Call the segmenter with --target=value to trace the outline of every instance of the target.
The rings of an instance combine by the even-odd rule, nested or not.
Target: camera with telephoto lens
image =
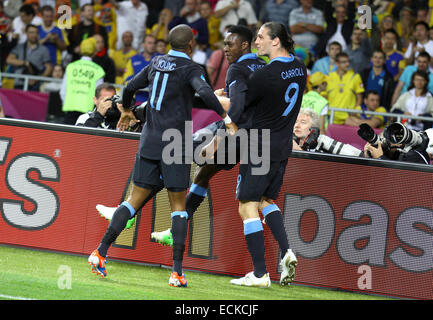
[[[407,151],[414,147],[422,144],[428,138],[424,132],[419,132],[409,129],[404,125],[398,122],[395,122],[390,125],[384,129],[384,136],[390,143],[395,144],[402,144],[402,149]]]
[[[362,151],[356,148],[349,144],[345,144],[341,142],[320,133],[320,129],[316,127],[312,127],[309,134],[306,138],[301,148],[306,151],[311,150],[319,151],[338,155],[355,156],[357,157],[362,155]]]
[[[386,152],[390,150],[390,145],[386,139],[382,137],[379,137],[375,131],[367,124],[362,123],[359,127],[359,129],[357,132],[360,137],[364,140],[371,144],[373,147],[377,148],[379,140],[381,142],[383,151]]]
[[[388,152],[392,148],[398,148],[396,147],[391,147],[391,144],[401,145],[398,150],[406,153],[413,148],[421,145],[429,140],[427,134],[424,132],[419,132],[409,129],[401,123],[397,122],[391,124],[385,128],[383,133],[383,137],[379,137],[374,131],[368,124],[361,124],[357,134],[363,139],[371,144],[372,146],[377,147],[379,140],[382,144],[382,148],[384,153]]]

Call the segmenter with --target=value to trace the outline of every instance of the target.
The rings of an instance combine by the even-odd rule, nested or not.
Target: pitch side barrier
[[[299,261],[295,283],[305,285],[416,299],[432,299],[433,223],[433,166],[422,165],[304,152],[294,152],[289,160],[280,195],[276,202],[282,211],[291,246],[297,254]],[[0,191],[0,243],[83,255],[83,265],[87,265],[86,256],[96,248],[108,225],[94,210],[97,203],[115,207],[129,195],[131,184],[131,174],[140,134],[0,118],[0,176],[3,182]],[[235,192],[238,169],[218,173],[210,183],[210,191],[191,222],[184,262],[184,268],[214,273],[240,276],[250,271],[252,266],[244,240],[242,222],[238,215],[238,204],[235,198]],[[134,227],[123,231],[109,252],[109,257],[113,259],[168,266],[172,264],[172,250],[150,241],[151,232],[164,230],[171,226],[169,202],[166,192],[162,192],[139,212]],[[266,261],[272,280],[279,280],[278,268],[279,256],[278,247],[268,227],[264,225],[266,244]]]

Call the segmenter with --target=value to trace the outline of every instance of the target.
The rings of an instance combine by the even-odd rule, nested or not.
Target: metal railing
[[[403,119],[412,119],[424,121],[433,121],[433,117],[426,117],[410,115],[401,114],[385,112],[366,111],[350,109],[346,109],[336,108],[331,107],[328,109],[330,113],[329,119],[329,123],[332,124],[334,119],[334,113],[337,112],[344,112],[356,114],[360,114],[363,113],[368,115],[381,116],[385,116],[389,117],[396,118],[399,123]]]

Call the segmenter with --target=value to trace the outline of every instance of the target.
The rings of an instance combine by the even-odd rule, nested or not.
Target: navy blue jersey
[[[245,108],[246,96],[248,89],[247,82],[250,75],[256,70],[261,68],[266,65],[266,62],[261,59],[254,53],[249,53],[242,56],[234,63],[230,64],[226,76],[226,89],[227,95],[230,99],[230,108],[228,113],[233,122],[236,123],[239,128],[247,128],[251,127],[251,120],[254,110],[253,108],[247,109]]]
[[[146,110],[146,122],[143,128],[140,143],[139,151],[142,157],[154,160],[162,159],[162,149],[171,141],[162,141],[163,133],[169,129],[176,129],[182,134],[183,142],[186,135],[192,135],[192,125],[191,132],[185,132],[185,121],[192,121],[192,102],[196,91],[211,110],[215,110],[222,117],[224,110],[204,77],[204,70],[184,53],[177,51],[171,50],[167,55],[155,57],[149,64],[128,83],[123,92],[123,105],[129,106],[133,95],[137,90],[149,87],[149,98]],[[183,154],[185,154],[185,145],[183,145]]]
[[[291,55],[290,57],[278,57],[270,61],[270,63],[262,68],[254,72],[249,79],[248,83],[247,106],[255,109],[252,126],[253,129],[270,129],[270,160],[275,161],[279,161],[287,159],[292,149],[292,138],[293,128],[299,112],[306,83],[307,71],[305,65]]]

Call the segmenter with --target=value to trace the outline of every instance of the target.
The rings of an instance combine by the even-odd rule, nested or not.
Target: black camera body
[[[105,101],[110,101],[112,102],[112,106],[107,110],[104,119],[105,123],[110,126],[114,126],[115,128],[115,125],[120,117],[121,113],[117,106],[118,103],[121,103],[121,99],[119,95],[114,95],[111,97],[106,99]]]
[[[311,150],[316,148],[318,144],[318,140],[320,133],[320,129],[316,127],[312,127],[310,130],[310,132],[306,138],[303,144],[302,149],[305,150]]]
[[[116,110],[114,109],[117,109],[118,111],[117,104],[120,103],[121,103],[121,97],[118,95],[114,95],[111,97],[106,99],[106,101],[111,101],[112,103],[112,105],[110,109]]]

